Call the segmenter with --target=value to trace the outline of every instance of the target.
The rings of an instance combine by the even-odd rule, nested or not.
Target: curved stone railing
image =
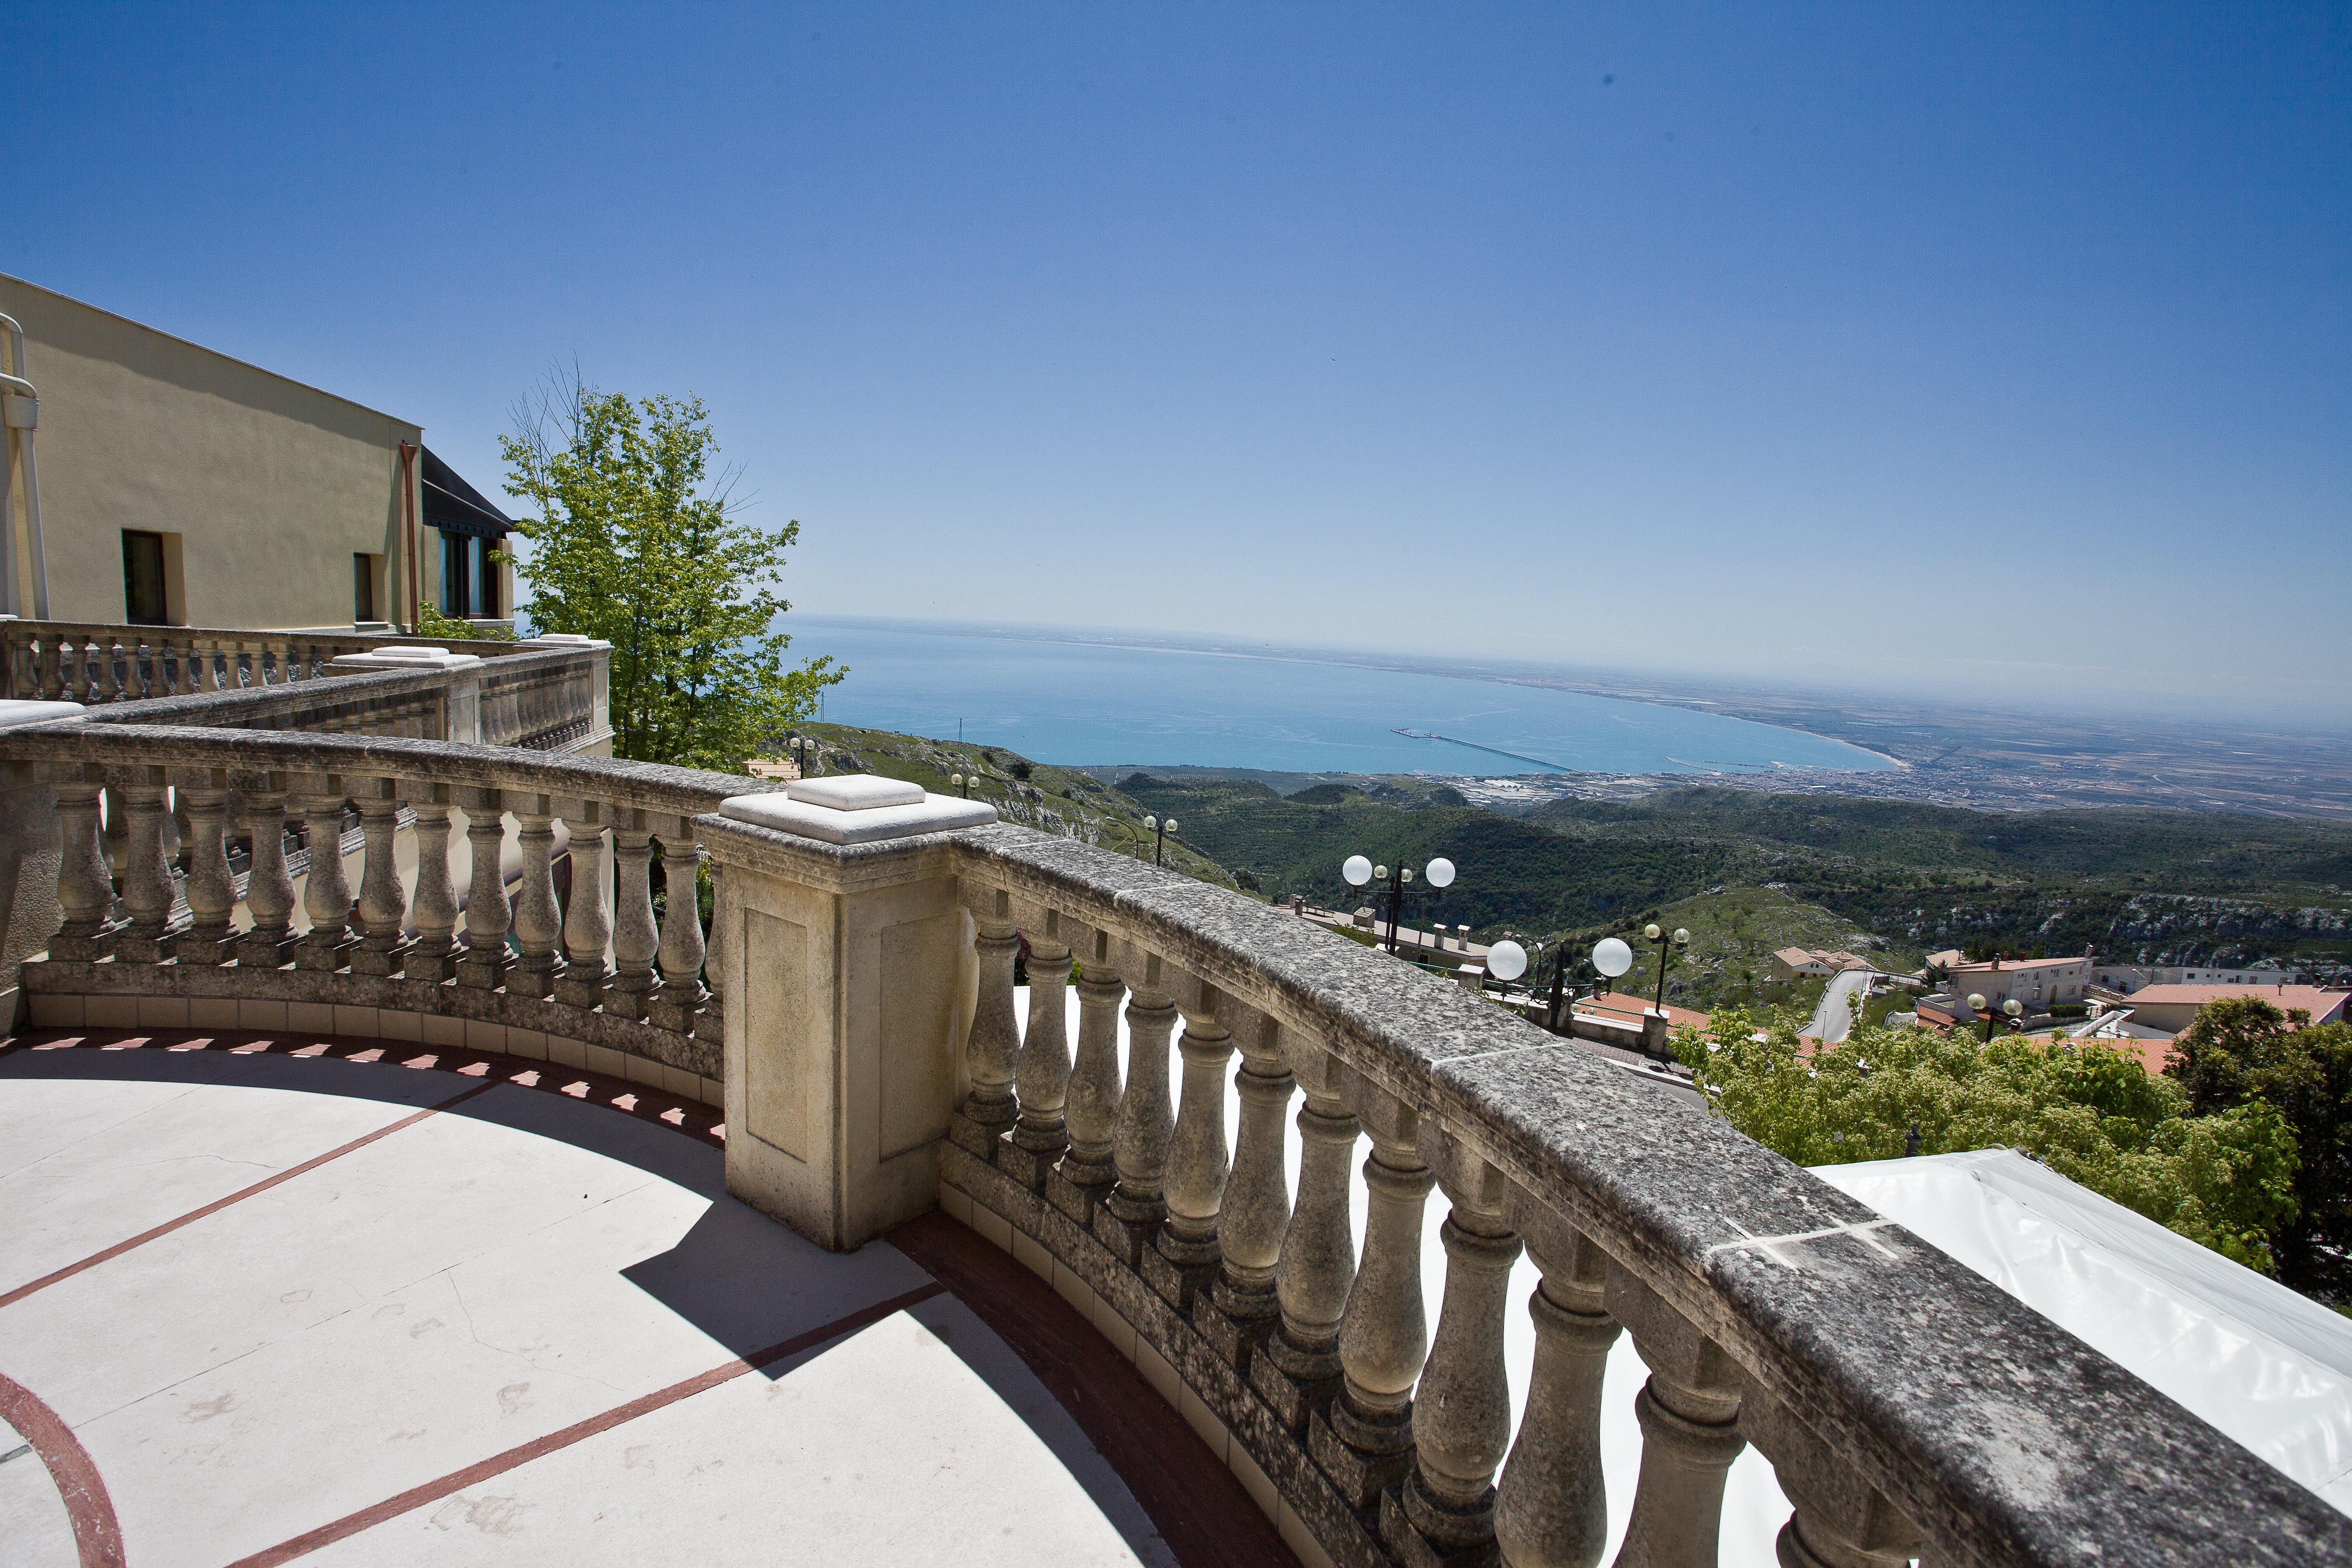
[[[26,727],[0,737],[0,763],[34,770],[55,796],[57,930],[45,958],[23,968],[36,1024],[298,1027],[515,1051],[657,1084],[670,1092],[717,1103],[719,1001],[704,988],[695,819],[724,798],[763,787],[735,775],[438,741],[169,725],[91,722]],[[339,855],[312,855],[300,893],[308,930],[299,931],[282,824],[299,822],[312,845],[341,842],[347,806],[357,809],[362,847],[356,879]],[[100,826],[101,790],[121,816],[119,895]],[[253,846],[241,901],[230,870],[227,843],[240,826]],[[184,870],[178,878],[166,856],[168,825],[176,815]],[[557,887],[557,824],[566,830],[567,888]],[[657,921],[653,894],[657,864],[667,909]],[[504,861],[510,842],[520,857],[511,888]],[[231,928],[240,902],[249,923]]]
[[[702,838],[723,877],[714,932],[730,976],[782,968],[818,998],[829,967],[839,989],[821,1037],[845,1043],[828,1105],[840,1127],[893,1121],[860,1092],[858,965],[938,921],[929,890],[949,888],[966,918],[959,1103],[937,1148],[941,1203],[1038,1270],[1156,1373],[1206,1440],[1267,1483],[1265,1503],[1297,1546],[1345,1563],[1594,1564],[1607,1537],[1600,1459],[1601,1372],[1610,1342],[1627,1331],[1652,1373],[1635,1405],[1644,1445],[1622,1566],[1713,1564],[1727,1469],[1748,1443],[1763,1451],[1795,1508],[1777,1546],[1783,1564],[2241,1564],[2352,1561],[2352,1526],[2319,1500],[1965,1267],[1758,1144],[1479,998],[1241,897],[1075,842],[1006,825],[840,849],[734,820],[705,819]],[[794,1045],[812,1019],[768,1031],[758,1002],[727,1022],[730,1187],[820,1233],[783,1161],[737,1182],[738,1146],[797,1142],[810,1169],[833,1164],[839,1237],[872,1230],[856,1189],[890,1185],[892,1163],[847,1137],[834,1154],[799,1099],[771,1108],[774,1136],[738,1065]],[[1524,1246],[1539,1268],[1534,1367],[1516,1434],[1503,1348],[1508,1272]],[[1433,1184],[1445,1196],[1444,1302],[1433,1329],[1424,1321],[1420,1230]],[[1348,1173],[1360,1136],[1370,1139],[1363,1254],[1353,1256]],[[1298,1097],[1299,1192],[1287,1191],[1282,1119]],[[1226,1083],[1238,1055],[1239,1137],[1226,1147]],[[1014,955],[1025,942],[1030,1014],[1015,1017]],[[924,1016],[919,963],[892,977],[916,994],[901,1016]],[[1073,963],[1080,975],[1076,1039],[1064,1023]],[[823,1055],[794,1058],[793,1083],[824,1078]],[[1131,1053],[1123,1084],[1116,1047],[1122,999]],[[1170,1102],[1169,1051],[1181,1055],[1181,1089]]]
[[[557,752],[597,749],[610,742],[604,661],[610,656],[601,648],[507,645],[505,657],[452,668],[425,668],[410,670],[322,670],[315,676],[247,689],[196,691],[102,702],[88,710],[89,722],[111,725],[175,725],[399,736],[485,743]]]
[[[0,697],[98,703],[268,688],[320,677],[331,660],[404,640],[389,635],[357,632],[304,633],[26,620],[0,621]],[[513,656],[520,645],[501,639],[435,639],[434,645],[492,658]]]
[[[25,974],[37,1022],[229,1025],[250,1002],[299,1026],[514,1050],[627,1075],[726,1105],[728,1188],[831,1246],[851,1247],[934,1205],[998,1238],[1129,1352],[1252,1488],[1304,1556],[1351,1563],[1595,1564],[1608,1535],[1600,1458],[1601,1367],[1611,1342],[1629,1332],[1652,1373],[1634,1404],[1643,1442],[1624,1568],[1713,1563],[1727,1469],[1746,1444],[1764,1452],[1795,1509],[1778,1542],[1783,1564],[2279,1564],[2352,1561],[2352,1528],[2326,1504],[1969,1269],[1757,1144],[1474,995],[1235,894],[1075,842],[1009,825],[835,845],[730,818],[715,808],[760,786],[728,775],[425,740],[92,721],[0,734],[0,763],[54,789],[61,928]],[[247,929],[232,930],[227,825],[303,819],[316,843],[339,830],[355,805],[362,846],[356,889],[336,857],[312,867],[298,937],[276,832],[256,833]],[[1535,1357],[1516,1433],[1503,1343],[1510,1269],[1524,1247],[1538,1268]],[[1424,1319],[1420,1235],[1433,1186],[1444,1195],[1443,1305]],[[163,825],[172,791],[184,823],[186,923],[176,926]],[[717,887],[708,997],[695,882],[705,853]],[[98,831],[101,788],[125,819],[119,894]],[[1370,1210],[1356,1256],[1348,1172],[1364,1138]],[[1298,1192],[1290,1193],[1281,1122],[1300,1096]],[[498,862],[510,818],[522,864],[512,896]],[[1224,1095],[1238,1055],[1239,1136],[1227,1147]],[[1031,1014],[1016,1017],[1014,966],[1026,942]],[[570,830],[568,899],[553,873],[557,824]],[[450,847],[460,826],[472,856],[461,900]],[[653,909],[658,851],[667,914]],[[1117,1055],[1124,1004],[1130,1070]]]

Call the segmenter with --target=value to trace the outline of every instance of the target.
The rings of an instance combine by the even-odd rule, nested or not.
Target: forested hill
[[[1416,864],[1444,853],[1460,867],[1460,881],[1431,910],[1447,922],[1540,934],[1608,928],[1717,887],[1748,885],[1784,890],[1907,950],[1991,944],[2017,952],[2084,951],[2154,963],[2246,962],[2266,957],[2328,967],[2352,962],[2352,826],[2300,820],[2135,808],[1997,814],[1853,797],[1763,795],[1701,786],[1662,792],[1629,805],[1561,801],[1518,819],[1461,805],[1452,792],[1408,780],[1367,790],[1328,784],[1285,798],[1260,783],[1173,783],[1139,774],[1120,780],[1120,791],[1156,812],[1179,816],[1188,842],[1278,896],[1296,890],[1328,905],[1355,902],[1338,870],[1348,854]]]

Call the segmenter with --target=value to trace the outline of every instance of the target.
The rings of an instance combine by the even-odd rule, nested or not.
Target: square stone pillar
[[[943,830],[994,820],[993,809],[869,776],[796,782],[788,792],[740,797],[695,823],[718,878],[711,944],[722,977],[728,1190],[830,1250],[849,1250],[937,1205],[940,1146],[960,1096],[962,1044],[971,1018],[971,924],[959,904],[951,847]]]

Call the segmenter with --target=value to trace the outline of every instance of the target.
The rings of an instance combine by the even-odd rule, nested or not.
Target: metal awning
[[[428,447],[422,449],[421,489],[423,520],[426,525],[443,531],[491,539],[501,539],[514,528],[509,520]]]

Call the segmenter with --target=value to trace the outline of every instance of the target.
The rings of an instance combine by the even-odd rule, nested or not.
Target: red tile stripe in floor
[[[210,1203],[1,1295],[1,1310],[35,1293],[308,1172],[483,1093],[498,1085],[487,1082],[463,1091],[448,1099],[280,1172],[239,1191]]]
[[[936,1282],[863,1308],[827,1323],[566,1427],[386,1500],[375,1505],[230,1564],[228,1568],[273,1568],[474,1485],[803,1351],[866,1327],[944,1292],[944,1286]]]
[[[0,1416],[23,1436],[47,1469],[67,1510],[81,1568],[124,1568],[125,1557],[119,1524],[105,1484],[90,1457],[65,1422],[37,1396],[5,1375],[0,1373]]]
[[[468,1078],[559,1093],[667,1126],[723,1150],[726,1133],[720,1110],[644,1084],[551,1062],[460,1048],[293,1032],[184,1031],[116,1032],[87,1029],[31,1031],[0,1039],[0,1058],[17,1052],[68,1049],[187,1051],[214,1051],[240,1055],[263,1054],[307,1059],[330,1059],[453,1073]]]

